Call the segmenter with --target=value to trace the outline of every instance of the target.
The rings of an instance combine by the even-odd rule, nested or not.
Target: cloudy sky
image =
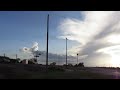
[[[76,54],[79,53],[79,62],[83,62],[87,66],[120,66],[120,59],[119,61],[120,55],[120,30],[119,32],[120,26],[120,12],[116,11],[63,11],[32,11],[28,11],[30,12],[22,11],[8,11],[10,12],[5,11],[5,12],[1,11],[0,14],[0,45],[1,51],[0,49],[0,54],[3,55],[3,53],[11,57],[15,57],[16,52],[20,58],[27,58],[32,57],[30,54],[21,52],[19,49],[26,47],[31,48],[33,43],[36,42],[38,43],[39,51],[43,52],[39,59],[39,63],[44,63],[45,61],[46,39],[46,20],[48,12],[50,15],[49,40],[49,61],[52,62],[54,61],[61,64],[65,63],[65,39],[67,36],[68,40],[68,56],[69,54],[68,61],[70,63],[76,63]]]

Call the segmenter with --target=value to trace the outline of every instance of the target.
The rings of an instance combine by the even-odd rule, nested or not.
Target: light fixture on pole
[[[67,37],[66,39],[66,67],[67,65]]]
[[[78,63],[78,52],[77,54],[77,65]]]

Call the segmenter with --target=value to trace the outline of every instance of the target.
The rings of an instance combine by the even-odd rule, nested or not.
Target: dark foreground
[[[0,79],[115,79],[115,76],[113,75],[105,74],[97,72],[95,72],[96,68],[95,70],[92,68],[73,68],[69,67],[68,69],[65,69],[65,67],[59,67],[61,66],[53,67],[53,66],[48,68],[47,73],[46,71],[46,67],[44,66],[32,64],[27,65],[23,64],[0,64]]]

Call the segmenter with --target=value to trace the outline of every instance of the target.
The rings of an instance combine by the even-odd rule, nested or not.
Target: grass
[[[53,72],[43,73],[34,75],[33,74],[31,78],[35,78],[34,79],[36,78],[37,79],[112,79],[112,76],[105,75],[94,73],[92,73],[84,71],[80,71],[74,72],[75,71],[71,72]]]
[[[19,65],[15,64],[1,64],[0,67],[0,79],[112,79],[113,77],[108,75],[104,75],[96,73],[94,73],[82,70],[83,71],[65,71],[64,69],[58,68],[50,67],[48,70],[48,72],[45,72],[45,68],[42,67],[41,69],[40,65],[31,65],[17,64]]]
[[[113,77],[109,75],[105,75],[96,73],[93,73],[85,71],[75,71],[67,72],[55,71],[53,72],[50,71],[46,72],[34,72],[36,73],[30,72],[22,74],[19,74],[19,77],[15,77],[17,78],[20,79],[18,78],[32,79],[112,79]]]

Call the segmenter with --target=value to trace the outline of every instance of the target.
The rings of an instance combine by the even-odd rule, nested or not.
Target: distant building
[[[33,58],[28,60],[30,61],[27,63],[38,64],[37,61],[37,59]]]
[[[21,61],[23,64],[28,64],[28,60],[26,59],[25,59]]]
[[[8,57],[0,56],[0,63],[10,63],[10,58]]]
[[[25,64],[38,64],[36,59],[32,58],[34,59],[25,59],[20,61],[20,63]]]
[[[19,60],[21,59],[12,59],[8,57],[0,56],[0,63],[19,63]]]

